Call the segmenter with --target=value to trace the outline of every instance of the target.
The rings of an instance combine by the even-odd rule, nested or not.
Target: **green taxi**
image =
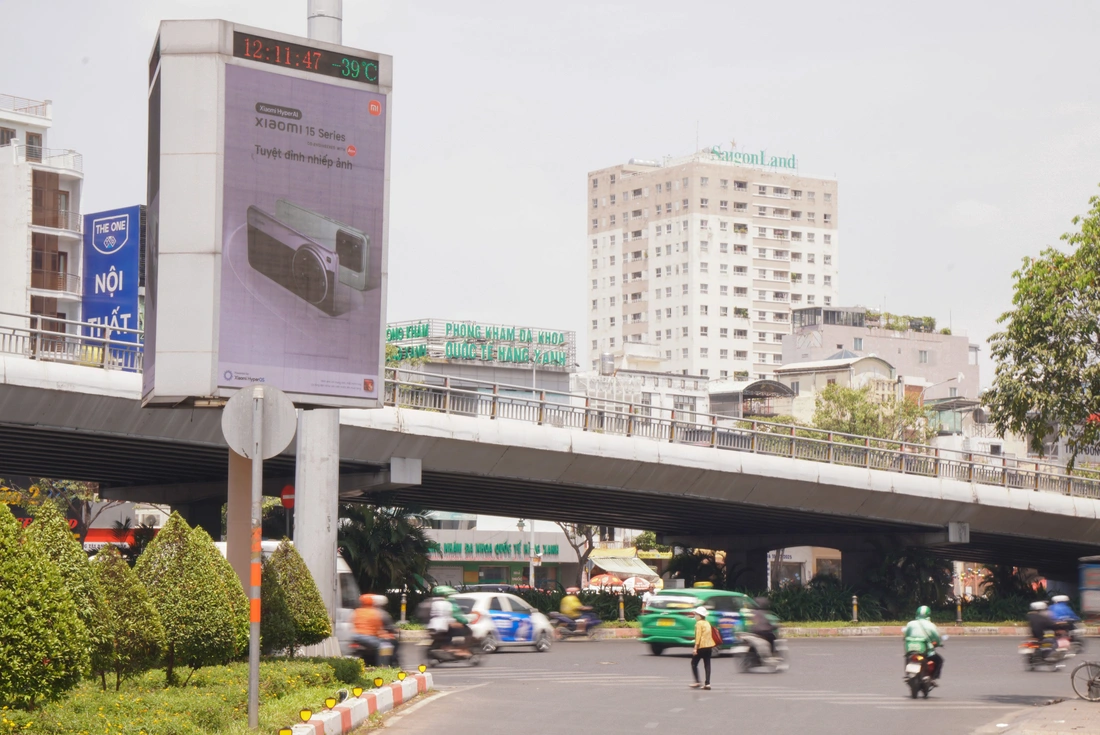
[[[652,653],[657,656],[670,647],[694,647],[695,626],[694,609],[700,605],[708,609],[708,621],[719,630],[723,640],[722,650],[732,646],[739,632],[744,631],[743,612],[756,608],[753,599],[739,592],[697,587],[688,589],[665,589],[653,596],[650,600],[645,611],[639,618],[641,625],[641,641],[649,646]]]

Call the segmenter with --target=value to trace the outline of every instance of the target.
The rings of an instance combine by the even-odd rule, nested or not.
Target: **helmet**
[[[453,595],[457,592],[454,588],[446,585],[441,585],[434,587],[432,591],[433,595],[445,597],[449,597]]]
[[[367,608],[372,607],[374,603],[373,595],[369,594],[362,594],[360,597],[360,605]]]
[[[1057,595],[1052,598],[1052,603],[1069,603],[1069,597],[1065,595]]]
[[[1035,601],[1030,604],[1030,609],[1038,611],[1047,610],[1047,603],[1042,601]]]
[[[923,605],[917,608],[916,614],[916,618],[922,620],[926,620],[930,618],[930,607]]]

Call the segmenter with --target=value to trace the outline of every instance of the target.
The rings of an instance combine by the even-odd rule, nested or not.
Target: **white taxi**
[[[554,637],[553,629],[547,617],[517,596],[505,593],[485,592],[458,593],[451,598],[469,619],[470,626],[476,635],[484,639],[483,652],[490,653],[503,646],[533,646],[536,651],[543,652],[550,650]]]

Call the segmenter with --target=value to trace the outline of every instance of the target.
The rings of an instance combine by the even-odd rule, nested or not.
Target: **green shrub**
[[[40,701],[53,699],[78,684],[89,665],[89,639],[85,628],[57,567],[51,560],[26,543],[19,523],[5,504],[0,504],[0,625],[4,626],[0,640],[0,704],[33,709]]]
[[[234,623],[235,658],[248,658],[250,643],[250,600],[242,585],[240,578],[229,562],[217,549],[208,533],[200,527],[194,527],[191,532],[196,550],[202,550],[216,569],[225,595],[232,612]]]
[[[295,646],[306,646],[320,643],[332,634],[328,613],[314,581],[304,561],[291,543],[285,538],[269,559],[272,570],[285,594],[286,602],[291,614],[295,630]]]
[[[166,638],[164,661],[168,685],[177,684],[176,666],[189,666],[193,671],[203,666],[226,663],[235,657],[237,644],[234,613],[216,567],[198,535],[191,534],[191,529],[178,513],[173,513],[169,520],[141,555],[135,566],[136,575],[145,585],[164,626]]]
[[[368,684],[365,667],[361,658],[349,657],[310,657],[299,660],[311,663],[323,663],[328,665],[332,670],[335,680],[341,683],[352,685],[361,685]]]
[[[51,560],[57,567],[61,575],[62,581],[76,607],[77,614],[88,632],[91,672],[100,673],[107,669],[111,646],[105,613],[106,599],[87,556],[73,535],[67,520],[53,503],[45,503],[35,509],[34,520],[25,533],[29,548]]]
[[[292,651],[295,638],[294,622],[287,604],[285,593],[269,560],[264,560],[262,569],[261,592],[261,651],[267,655],[284,651]]]
[[[104,671],[112,671],[115,675],[115,691],[119,690],[123,679],[131,677],[157,665],[165,643],[165,632],[159,616],[145,588],[116,547],[110,545],[103,548],[91,563],[105,597],[105,620],[109,633],[108,657],[103,668],[99,670],[104,690],[106,686]]]

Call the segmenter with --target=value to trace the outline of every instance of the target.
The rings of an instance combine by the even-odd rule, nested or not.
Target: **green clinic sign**
[[[428,320],[422,322],[390,326],[387,330],[387,342],[397,349],[397,360],[419,358],[483,362],[490,363],[551,366],[569,368],[572,349],[572,332],[454,321]]]
[[[722,151],[719,146],[714,146],[709,151],[712,157],[718,160],[748,165],[756,165],[795,170],[797,167],[796,156],[793,154],[788,157],[774,156],[767,155],[766,151],[762,150],[757,153],[752,153],[737,151]]]

